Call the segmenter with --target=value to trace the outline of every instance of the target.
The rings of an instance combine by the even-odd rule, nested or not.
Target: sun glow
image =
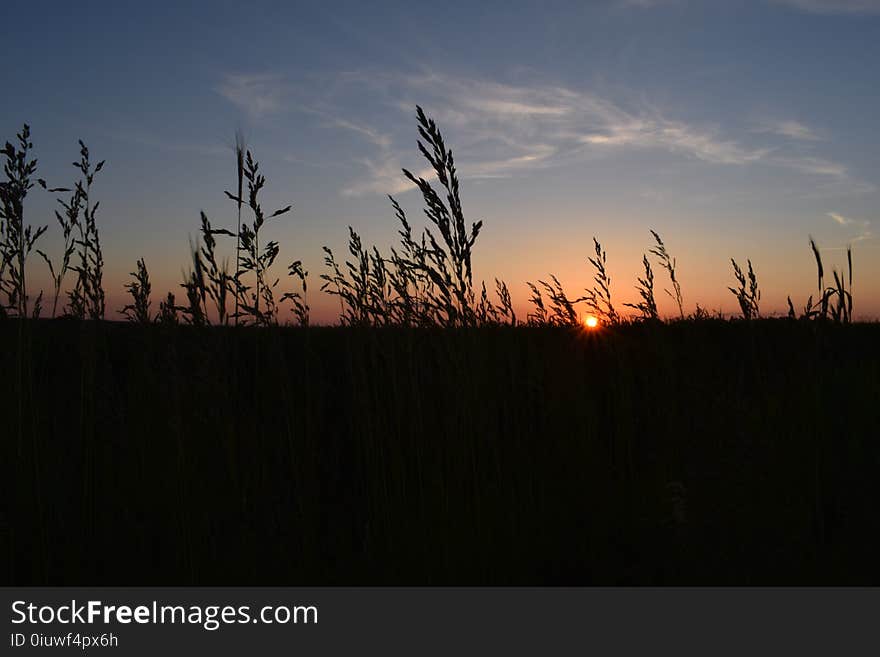
[[[585,316],[583,322],[586,328],[590,329],[594,329],[598,327],[599,321],[597,317],[590,315],[589,316]]]

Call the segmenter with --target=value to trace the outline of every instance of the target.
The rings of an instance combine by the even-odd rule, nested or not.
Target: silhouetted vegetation
[[[124,306],[122,312],[130,321],[148,325],[151,321],[150,307],[151,286],[147,269],[144,260],[140,258],[137,262],[137,271],[131,273],[132,281],[125,286],[132,298],[132,303]]]
[[[653,271],[646,255],[643,255],[643,265],[645,273],[645,278],[638,278],[638,284],[636,288],[641,298],[640,302],[636,304],[623,304],[639,311],[642,319],[649,320],[656,320],[659,318],[658,311],[654,295],[654,278]]]
[[[377,246],[364,245],[356,229],[349,227],[349,260],[339,263],[330,247],[324,246],[326,272],[321,275],[321,291],[339,297],[341,326],[469,327],[489,325],[573,326],[581,323],[580,305],[607,326],[638,320],[661,320],[654,292],[654,271],[646,253],[641,260],[645,276],[636,278],[640,302],[622,304],[638,312],[626,318],[614,306],[606,252],[596,236],[588,262],[594,270],[593,286],[577,297],[570,297],[553,273],[548,281],[526,282],[533,308],[524,321],[517,320],[508,283],[497,279],[491,296],[484,281],[475,287],[473,279],[473,252],[483,223],[466,221],[454,158],[434,121],[417,106],[418,148],[430,165],[439,187],[403,168],[402,174],[420,190],[429,224],[417,238],[405,211],[396,199],[389,197],[400,226],[400,243],[384,256]],[[267,221],[291,212],[290,205],[265,215],[258,197],[267,181],[240,133],[235,134],[236,192],[224,192],[236,204],[236,231],[215,227],[202,211],[198,240],[190,245],[191,262],[182,282],[186,305],[176,306],[171,291],[150,321],[171,323],[179,319],[196,326],[242,324],[267,326],[279,324],[279,302],[290,302],[291,317],[280,322],[306,327],[310,322],[307,299],[308,273],[299,259],[288,264],[288,279],[295,287],[279,294],[276,290],[281,280],[270,272],[281,250],[278,241],[260,242]],[[95,215],[99,204],[91,201],[91,187],[104,162],[91,166],[88,148],[80,141],[80,161],[73,164],[83,175],[73,188],[49,188],[41,178],[39,184],[53,193],[71,193],[70,199],[58,199],[64,213],[55,211],[64,242],[59,268],[35,245],[49,227],[33,228],[24,221],[24,202],[38,163],[27,155],[33,147],[28,126],[24,125],[16,147],[8,143],[4,149],[6,181],[1,184],[3,208],[0,225],[0,289],[6,297],[3,315],[40,317],[42,290],[29,312],[25,266],[33,250],[47,263],[54,287],[53,318],[69,271],[77,274],[64,314],[68,317],[98,319],[104,318],[103,257]],[[788,297],[788,318],[848,323],[852,321],[852,250],[847,248],[848,275],[833,270],[834,285],[826,285],[819,247],[810,239],[818,271],[818,302],[810,296],[800,314]],[[745,271],[731,258],[737,286],[728,288],[737,300],[743,320],[760,318],[760,292],[751,259]],[[655,245],[648,251],[668,274],[672,289],[664,290],[675,303],[680,321],[686,318],[676,263],[658,232],[651,230]],[[220,241],[233,238],[235,265],[231,270]],[[689,319],[704,319],[711,315],[698,304]],[[149,278],[143,259],[137,262],[139,280]],[[253,223],[242,222],[242,208],[252,211]],[[133,308],[126,306],[118,312],[130,319]],[[131,295],[143,288],[124,287]]]
[[[680,284],[677,279],[676,274],[676,262],[675,258],[671,257],[667,250],[664,242],[656,231],[650,230],[657,244],[649,251],[658,258],[660,264],[668,273],[673,287],[673,291],[665,290],[668,295],[675,300],[679,313],[679,318],[684,319],[683,301]]]
[[[2,538],[6,583],[105,584],[200,584],[811,583],[876,583],[880,577],[876,555],[880,535],[877,428],[880,393],[876,325],[782,321],[635,323],[599,333],[561,328],[496,327],[450,330],[407,328],[202,328],[110,323],[39,323],[32,325],[31,379],[22,389],[11,375],[0,380],[0,411],[4,418],[2,491],[12,532]],[[1,351],[2,372],[15,372],[15,350]],[[0,340],[15,340],[16,324],[0,325]]]
[[[735,277],[737,281],[738,287],[736,288],[730,287],[729,290],[736,298],[740,307],[743,319],[748,320],[760,317],[759,303],[760,297],[760,291],[758,285],[756,276],[752,266],[751,260],[748,260],[748,282],[746,276],[736,261],[731,259]]]
[[[417,107],[419,149],[435,174],[430,180],[402,171],[420,192],[427,225],[419,232],[396,199],[390,198],[401,239],[386,251],[368,244],[349,226],[348,258],[341,262],[327,246],[321,289],[339,299],[339,328],[309,326],[308,273],[299,259],[288,264],[285,287],[275,272],[282,247],[265,232],[292,206],[266,213],[259,199],[267,180],[239,134],[236,139],[235,229],[219,227],[202,211],[179,301],[170,290],[153,310],[151,278],[141,257],[124,288],[131,300],[118,311],[129,323],[98,321],[105,316],[103,258],[91,185],[104,163],[93,164],[80,141],[79,179],[71,189],[42,187],[59,196],[63,249],[57,264],[36,245],[47,229],[25,221],[25,200],[37,171],[28,126],[6,147],[0,223],[0,401],[3,497],[10,508],[0,520],[0,558],[17,584],[287,584],[876,583],[880,521],[874,509],[880,478],[876,434],[880,405],[877,324],[853,322],[852,261],[827,284],[819,248],[811,238],[819,289],[798,312],[789,297],[789,318],[761,319],[759,284],[750,259],[745,269],[731,259],[742,322],[715,317],[699,306],[686,316],[676,262],[657,231],[643,258],[630,318],[618,313],[605,250],[597,237],[586,260],[594,279],[581,296],[568,295],[555,275],[529,284],[531,311],[518,319],[506,281],[474,282],[473,257],[483,222],[466,220],[455,161],[434,121]],[[42,291],[31,303],[26,268],[35,251],[51,271],[54,318],[62,298],[64,321],[40,321]],[[677,317],[663,319],[656,300],[654,265],[667,274]],[[585,311],[601,322],[594,332],[583,327]]]
[[[35,229],[26,223],[24,216],[24,201],[33,184],[32,177],[36,173],[37,163],[36,159],[29,159],[33,144],[30,140],[30,130],[28,125],[24,125],[22,132],[17,135],[18,147],[7,142],[2,152],[5,158],[4,171],[7,179],[0,188],[0,200],[3,209],[0,218],[0,288],[7,298],[2,312],[12,312],[22,318],[28,317],[29,307],[26,280],[26,264],[29,256],[40,237],[45,233],[47,225]],[[41,295],[34,305],[34,315],[39,316]]]

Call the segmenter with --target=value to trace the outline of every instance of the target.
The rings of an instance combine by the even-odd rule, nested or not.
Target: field
[[[880,427],[880,325],[793,320],[638,322],[588,331],[572,327],[387,328],[365,327],[211,327],[62,320],[0,321],[0,401],[3,516],[0,523],[2,582],[16,584],[732,584],[878,583]]]
[[[80,141],[79,179],[72,188],[44,188],[59,196],[63,251],[52,259],[37,243],[49,227],[28,224],[23,210],[37,170],[27,125],[4,150],[6,181],[0,185],[0,416],[2,461],[0,523],[0,582],[25,585],[120,584],[735,584],[878,583],[880,467],[880,324],[854,322],[852,250],[847,248],[847,271],[825,271],[818,245],[810,239],[817,270],[815,293],[798,309],[789,297],[787,319],[762,317],[760,287],[751,263],[732,262],[737,319],[699,307],[686,314],[675,258],[656,231],[637,280],[639,303],[615,305],[604,248],[595,237],[591,250],[592,288],[570,297],[553,275],[529,284],[531,311],[517,318],[506,282],[474,282],[471,257],[483,223],[465,220],[455,162],[434,121],[417,108],[420,151],[431,166],[430,180],[402,171],[421,194],[428,225],[419,234],[393,197],[401,242],[388,250],[369,247],[351,227],[347,261],[326,248],[321,290],[339,300],[338,326],[315,327],[309,320],[309,272],[296,260],[283,287],[275,270],[281,246],[260,233],[266,222],[291,210],[264,211],[258,197],[267,181],[240,136],[236,141],[235,230],[214,227],[204,212],[179,302],[170,291],[154,311],[147,265],[141,257],[127,285],[126,323],[106,321],[104,262],[92,182],[103,167]],[[678,312],[670,319],[657,311],[654,266]],[[51,290],[28,288],[35,262],[51,271]]]

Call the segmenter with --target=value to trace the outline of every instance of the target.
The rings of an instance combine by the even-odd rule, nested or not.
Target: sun
[[[590,315],[584,318],[584,325],[590,329],[594,329],[598,327],[599,321],[597,317]]]

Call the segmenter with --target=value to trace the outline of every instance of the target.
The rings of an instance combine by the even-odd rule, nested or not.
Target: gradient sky
[[[807,236],[818,239],[828,269],[843,262],[846,243],[854,246],[856,314],[880,317],[880,84],[880,0],[614,0],[590,2],[377,3],[209,2],[50,2],[3,0],[1,137],[11,140],[23,122],[30,123],[41,175],[52,185],[71,185],[80,137],[106,165],[94,187],[104,245],[109,309],[124,305],[123,282],[143,255],[153,278],[153,308],[166,291],[177,289],[201,208],[220,226],[234,226],[234,206],[222,193],[236,185],[232,133],[240,126],[268,178],[264,208],[293,204],[294,210],[266,228],[268,237],[282,242],[278,276],[292,259],[303,259],[311,274],[313,321],[332,322],[337,303],[318,291],[324,244],[344,255],[348,224],[386,252],[398,229],[386,194],[394,193],[418,227],[424,223],[419,195],[404,181],[399,168],[425,169],[416,147],[415,104],[435,118],[457,157],[466,216],[486,222],[475,252],[475,276],[507,279],[521,314],[528,294],[524,282],[556,273],[572,295],[589,283],[591,239],[596,234],[606,248],[617,302],[632,301],[642,253],[651,246],[650,227],[659,231],[678,260],[686,305],[735,311],[729,258],[752,259],[763,291],[762,311],[784,311],[787,293],[800,305],[815,291],[815,272]],[[52,196],[35,188],[25,211],[31,224],[52,223],[44,247],[57,254],[60,231],[52,218]],[[33,279],[46,276],[35,259]]]

